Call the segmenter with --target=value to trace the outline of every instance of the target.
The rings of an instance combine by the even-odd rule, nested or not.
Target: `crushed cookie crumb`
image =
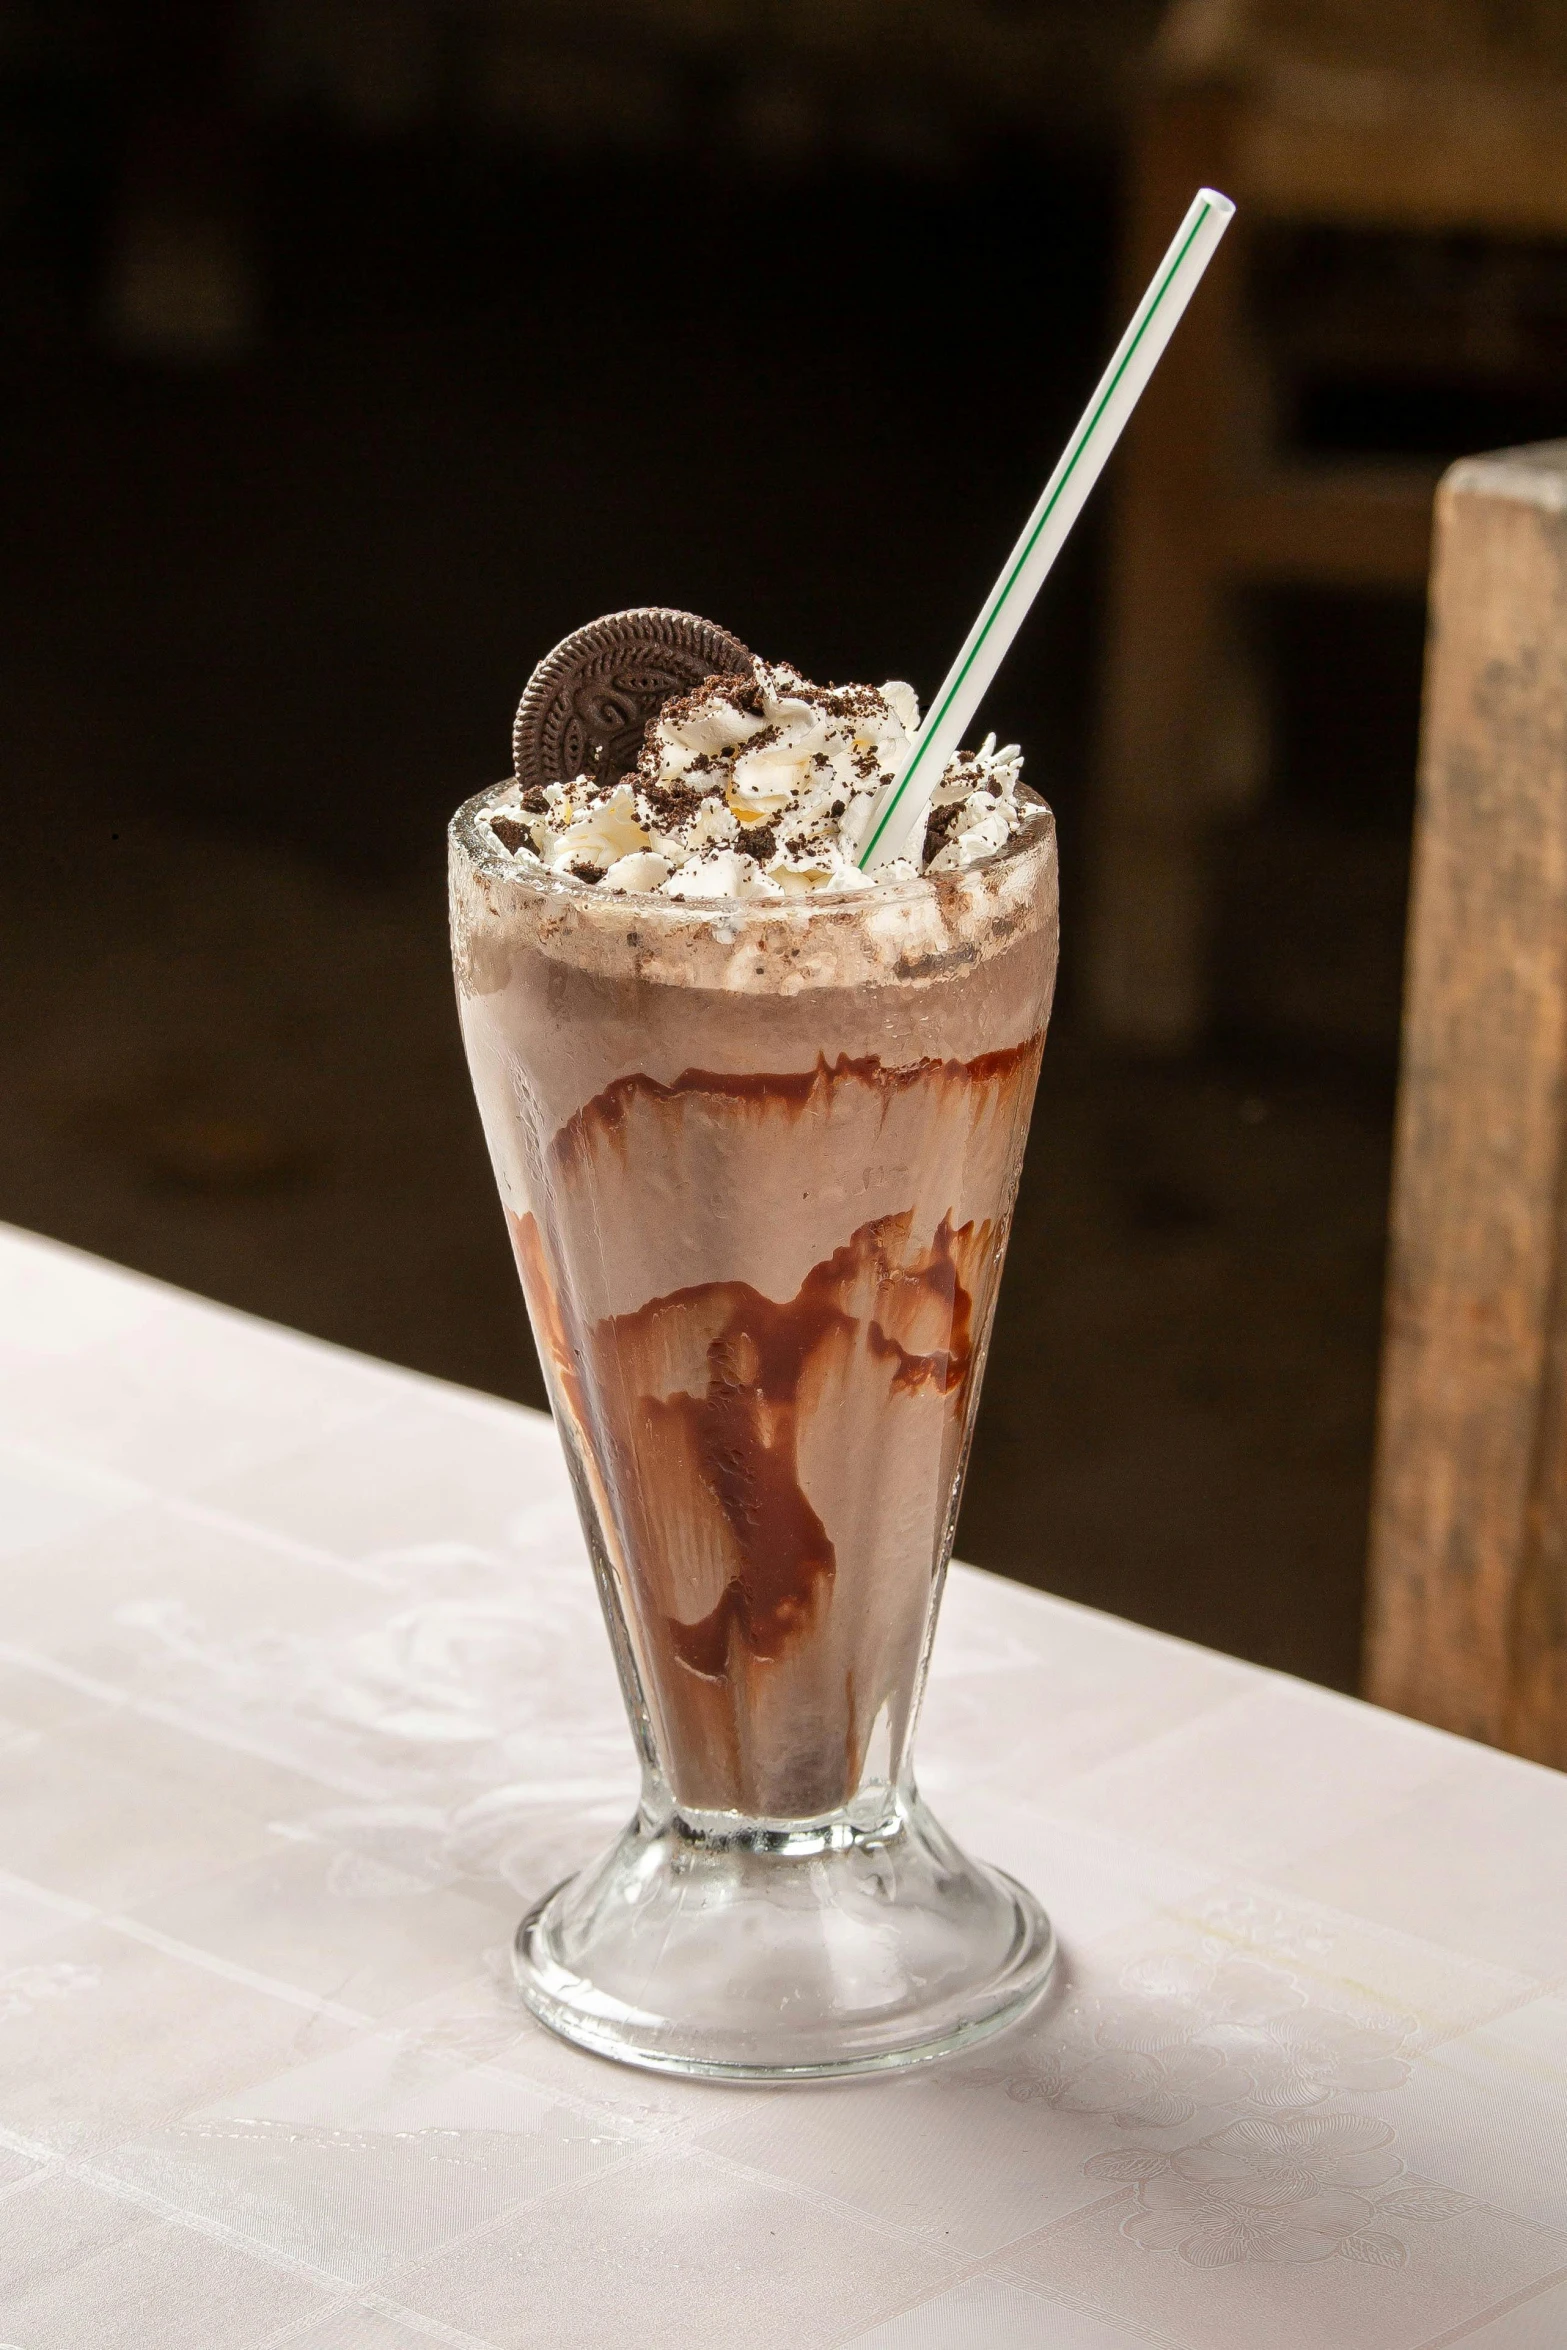
[[[927,863],[944,847],[963,816],[963,802],[955,801],[947,805],[930,811],[926,823],[924,858]]]
[[[640,788],[654,821],[661,831],[671,831],[695,815],[702,804],[705,794],[682,780],[667,782],[647,782]]]

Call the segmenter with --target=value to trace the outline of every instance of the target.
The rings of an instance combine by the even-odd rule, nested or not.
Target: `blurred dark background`
[[[934,0],[786,7],[755,0],[257,0],[245,7],[13,2],[0,13],[0,699],[6,820],[0,1216],[335,1340],[532,1403],[543,1399],[456,1039],[443,933],[443,820],[506,765],[511,708],[534,660],[572,626],[630,602],[688,605],[820,676],[937,682],[1118,331],[1125,196],[1160,12],[1155,0]],[[986,711],[1059,811],[1065,896],[1063,978],[959,1542],[966,1557],[1092,1603],[1346,1687],[1356,1668],[1424,617],[1416,587],[1261,585],[1243,599],[1250,665],[1271,709],[1267,770],[1215,824],[1202,1032],[1156,1055],[1104,1034],[1083,981],[1110,511],[1102,498],[1052,580]],[[1560,429],[1561,263],[1539,242],[1500,263],[1474,237],[1364,235],[1332,221],[1258,246],[1258,314],[1286,338],[1308,316],[1351,324],[1306,340],[1285,427],[1300,450],[1420,461]],[[1392,367],[1349,329],[1394,287],[1414,322]]]

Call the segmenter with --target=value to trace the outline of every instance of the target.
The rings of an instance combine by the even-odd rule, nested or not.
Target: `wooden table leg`
[[[1367,1693],[1380,1703],[1546,1762],[1567,1767],[1567,442],[1459,463],[1439,493],[1398,1130],[1392,1245],[1370,1568]]]
[[[1211,816],[1210,706],[1224,634],[1216,498],[1227,431],[1226,401],[1237,376],[1235,231],[1231,232],[1152,382],[1117,458],[1088,972],[1093,1014],[1109,1035],[1144,1049],[1177,1050],[1194,1042],[1205,1020],[1207,985],[1207,831]],[[1126,270],[1127,302],[1140,292],[1196,188],[1205,179],[1223,184],[1227,118],[1222,97],[1200,92],[1159,99],[1139,144]]]

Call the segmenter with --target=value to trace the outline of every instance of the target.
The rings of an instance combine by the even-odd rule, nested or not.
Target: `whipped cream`
[[[1026,811],[1017,796],[1023,758],[1016,744],[997,749],[994,736],[950,762],[908,853],[863,874],[856,861],[880,793],[901,771],[919,724],[918,700],[909,684],[816,686],[787,664],[754,661],[752,675],[716,675],[690,694],[670,699],[648,725],[636,768],[610,785],[584,775],[500,797],[486,806],[483,819],[495,841],[519,864],[572,875],[607,892],[643,893],[696,902],[857,891],[915,878],[922,872],[963,869],[996,852],[1022,827]]]

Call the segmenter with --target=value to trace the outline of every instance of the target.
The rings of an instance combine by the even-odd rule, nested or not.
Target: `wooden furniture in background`
[[[1215,184],[1237,198],[1241,213],[1129,432],[1116,483],[1089,983],[1095,1014],[1107,1033],[1141,1049],[1180,1050],[1200,1036],[1207,1017],[1208,834],[1216,816],[1257,792],[1268,767],[1266,707],[1239,626],[1236,590],[1277,583],[1422,592],[1436,465],[1290,455],[1278,422],[1289,356],[1258,331],[1249,295],[1259,235],[1289,224],[1425,236],[1476,231],[1505,242],[1567,236],[1567,9],[1539,0],[1503,9],[1467,0],[1178,0],[1165,20],[1133,162],[1126,258],[1127,300],[1142,287],[1199,182]],[[1408,322],[1371,287],[1345,352],[1343,321],[1325,323],[1340,365],[1408,373],[1413,358],[1491,381],[1506,373],[1506,351],[1477,351],[1473,316],[1452,321],[1443,348],[1412,354]]]
[[[1367,1694],[1384,1706],[1567,1768],[1567,441],[1464,461],[1448,473],[1439,495],[1398,1127],[1392,1245],[1371,1554]]]

